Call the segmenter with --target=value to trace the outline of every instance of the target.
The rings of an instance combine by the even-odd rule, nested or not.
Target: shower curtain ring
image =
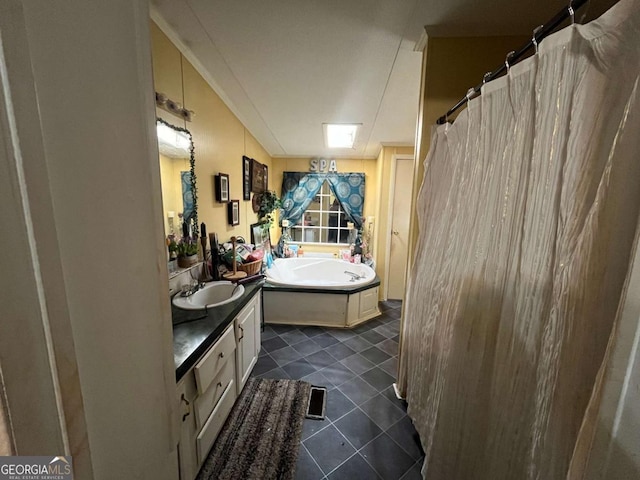
[[[507,73],[509,73],[510,67],[509,61],[511,57],[512,57],[515,55],[515,51],[510,51],[507,55],[504,62],[506,67]]]
[[[472,88],[469,88],[466,94],[467,103],[470,101],[475,92],[475,90],[472,86]]]
[[[575,22],[575,12],[572,5],[573,1],[574,0],[569,0],[568,11],[569,16],[570,16],[571,24],[572,26]]]
[[[538,45],[539,45],[536,37],[537,33],[543,28],[543,25],[540,25],[534,29],[533,32],[532,39],[532,43],[535,49],[535,54],[538,54]]]

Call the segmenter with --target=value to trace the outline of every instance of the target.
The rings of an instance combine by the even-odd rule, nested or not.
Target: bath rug
[[[294,478],[296,462],[302,433],[302,429],[310,392],[310,384],[303,381],[262,379],[251,377],[246,383],[196,480],[257,480],[276,479],[288,480]]]

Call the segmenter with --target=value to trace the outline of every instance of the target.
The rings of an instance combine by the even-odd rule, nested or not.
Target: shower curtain
[[[399,383],[407,395],[408,411],[421,437],[425,453],[423,475],[430,480],[562,479],[566,476],[580,428],[615,320],[633,248],[640,207],[640,1],[624,0],[589,25],[572,25],[544,40],[537,55],[511,68],[507,76],[484,85],[481,97],[472,100],[454,124],[434,128],[418,202],[419,239],[405,306]]]

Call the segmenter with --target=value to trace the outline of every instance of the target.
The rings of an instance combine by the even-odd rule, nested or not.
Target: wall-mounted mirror
[[[198,235],[197,200],[194,148],[191,134],[188,130],[170,124],[161,119],[157,119],[157,131],[159,150],[164,223],[166,236],[174,235],[178,238],[182,237],[182,224],[185,219],[193,235]]]

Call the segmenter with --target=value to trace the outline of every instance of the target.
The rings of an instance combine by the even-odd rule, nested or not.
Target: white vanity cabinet
[[[193,480],[223,425],[237,397],[236,380],[236,347],[233,323],[226,328],[220,338],[184,376],[178,384],[178,395],[180,403],[180,413],[181,426],[179,448],[180,479],[185,480]]]
[[[237,393],[239,394],[244,386],[257,360],[261,346],[261,338],[260,334],[261,324],[261,309],[260,294],[258,294],[247,304],[235,319],[236,339],[237,344],[236,355],[237,383]]]
[[[178,381],[177,392],[180,404],[179,410],[180,420],[180,437],[178,449],[181,480],[193,480],[196,476],[221,430],[257,359],[260,348],[261,295],[259,290],[248,302],[224,331],[217,341],[207,350],[193,367]]]

